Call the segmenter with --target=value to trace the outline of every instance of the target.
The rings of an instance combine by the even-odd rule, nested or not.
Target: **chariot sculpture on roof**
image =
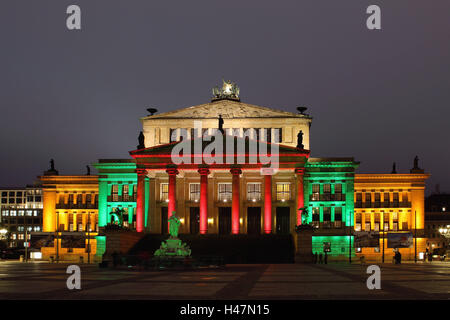
[[[231,81],[232,80],[225,81],[223,78],[223,84],[221,89],[217,86],[212,89],[213,96],[212,101],[218,100],[227,99],[235,100],[239,101],[240,99],[239,98],[240,90],[236,83]]]

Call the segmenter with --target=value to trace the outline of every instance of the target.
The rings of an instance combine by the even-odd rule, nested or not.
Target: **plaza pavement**
[[[324,265],[282,264],[260,265],[228,265],[224,268],[189,271],[142,271],[130,269],[101,269],[94,265],[81,265],[81,290],[68,290],[65,283],[69,276],[66,272],[67,264],[27,263],[0,261],[0,299],[163,299],[186,299],[190,300],[217,299],[262,299],[266,300],[291,299],[450,299],[450,262],[416,263],[408,263],[400,265],[386,264],[381,265],[381,290],[369,290],[366,285],[367,276],[365,265],[340,263]]]

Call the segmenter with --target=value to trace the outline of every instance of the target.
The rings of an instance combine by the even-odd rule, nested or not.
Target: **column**
[[[297,225],[301,225],[302,223],[302,211],[298,210],[299,208],[303,208],[304,206],[304,187],[303,180],[304,168],[297,168],[296,167],[295,172],[297,176],[297,204],[296,208],[297,212]]]
[[[138,175],[137,188],[136,211],[136,231],[138,232],[142,232],[144,228],[143,224],[144,212],[145,190],[145,178],[148,172],[144,169],[136,169],[137,175]]]
[[[239,225],[240,211],[240,182],[239,175],[243,172],[238,168],[234,168],[230,170],[230,171],[232,175],[232,234],[239,234],[239,230],[240,224]]]
[[[206,234],[207,232],[208,222],[207,223],[208,215],[208,174],[210,173],[209,169],[205,168],[200,168],[198,171],[200,175],[200,234]]]
[[[179,173],[177,169],[173,168],[170,168],[165,171],[167,172],[169,176],[168,195],[169,200],[168,205],[168,217],[169,219],[172,215],[173,211],[176,211],[176,175]],[[168,227],[169,229],[169,225],[168,223]]]
[[[272,232],[272,175],[268,174],[264,176],[265,185],[264,186],[264,233],[269,234]]]
[[[43,190],[43,232],[52,232],[56,230],[56,214],[55,210],[56,206],[56,190],[54,189],[47,188]]]

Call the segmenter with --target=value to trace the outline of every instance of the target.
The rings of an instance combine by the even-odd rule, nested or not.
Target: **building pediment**
[[[225,119],[248,118],[303,118],[310,119],[310,116],[259,106],[253,105],[231,100],[223,99],[225,100],[214,101],[209,103],[193,106],[142,118],[142,120],[159,119],[212,119],[218,118],[220,114]]]

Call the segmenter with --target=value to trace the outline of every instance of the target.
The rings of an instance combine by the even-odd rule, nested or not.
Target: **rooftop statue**
[[[212,89],[213,97],[213,101],[215,100],[228,99],[240,101],[239,97],[240,91],[239,87],[235,83],[230,80],[227,81],[223,80],[222,88],[217,87],[217,86]]]
[[[86,175],[90,175],[90,169],[89,165],[86,165],[87,172]]]
[[[138,144],[137,149],[144,149],[145,147],[145,138],[142,131],[141,131],[139,135],[138,140],[139,146]]]
[[[301,129],[297,136],[297,148],[300,149],[304,149],[303,140],[303,133]]]
[[[219,115],[218,124],[218,129],[222,134],[223,136],[224,132],[223,125],[224,121],[221,115]]]

